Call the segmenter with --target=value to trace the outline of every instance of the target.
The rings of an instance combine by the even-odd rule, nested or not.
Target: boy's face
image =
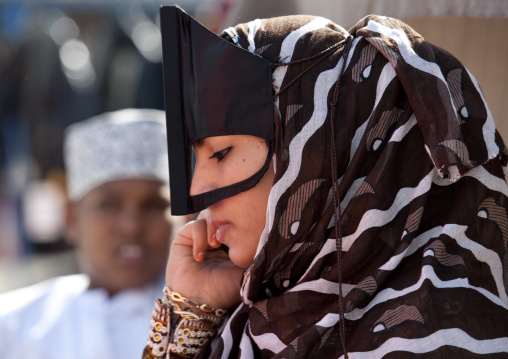
[[[141,179],[127,179],[108,182],[90,191],[78,202],[69,205],[67,218],[68,238],[77,245],[81,270],[91,277],[91,288],[104,288],[112,295],[121,290],[143,286],[157,279],[164,269],[169,249],[172,227],[169,214],[169,187],[158,181]]]

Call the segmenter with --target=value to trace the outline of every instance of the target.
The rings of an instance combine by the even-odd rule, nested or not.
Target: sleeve
[[[155,303],[150,324],[148,341],[143,351],[142,359],[152,359],[169,357],[178,359],[183,358],[187,359],[196,357],[199,353],[215,336],[224,319],[226,311],[221,309],[217,310],[207,309],[204,305],[198,306],[183,306],[181,302],[179,306],[171,305],[171,303],[161,299],[157,299]],[[214,314],[218,311],[219,315]]]

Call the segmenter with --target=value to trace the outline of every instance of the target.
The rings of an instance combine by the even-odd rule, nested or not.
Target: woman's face
[[[229,247],[229,256],[233,263],[242,268],[246,268],[252,264],[257,247],[265,222],[268,197],[274,178],[273,163],[258,184],[249,190],[222,200],[208,207],[209,213],[209,222],[219,242]],[[268,152],[268,147],[265,140],[254,136],[244,135],[234,135],[230,136],[219,136],[206,138],[195,143],[194,148],[198,156],[191,187],[190,194],[195,195],[237,183],[250,177],[262,167],[266,160]]]

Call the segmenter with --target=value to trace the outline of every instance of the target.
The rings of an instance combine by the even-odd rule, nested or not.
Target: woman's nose
[[[190,194],[192,196],[198,195],[218,188],[214,180],[213,179],[213,175],[210,171],[205,168],[200,167],[196,166],[191,183]]]

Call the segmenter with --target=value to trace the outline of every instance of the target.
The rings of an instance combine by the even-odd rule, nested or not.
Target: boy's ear
[[[73,202],[66,202],[65,215],[65,239],[69,244],[78,245],[78,237],[77,230],[78,222],[77,218],[78,214],[78,204]]]

